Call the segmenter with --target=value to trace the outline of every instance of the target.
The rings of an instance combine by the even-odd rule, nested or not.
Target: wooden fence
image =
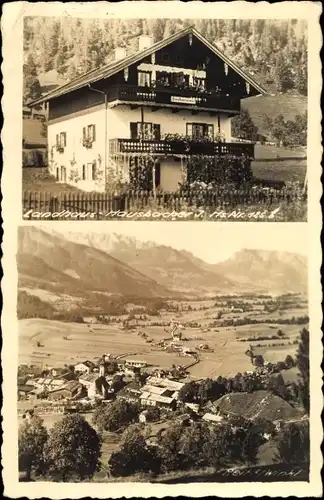
[[[234,209],[238,207],[247,209],[251,207],[269,208],[283,204],[292,206],[297,202],[306,202],[306,194],[302,189],[290,189],[284,188],[280,190],[271,189],[267,190],[258,187],[246,189],[223,189],[201,192],[158,193],[154,196],[152,192],[129,192],[125,195],[112,195],[104,193],[61,192],[56,194],[44,192],[23,191],[23,213],[25,217],[33,218],[31,211],[47,213],[46,218],[57,218],[60,213],[64,211],[76,213],[93,213],[97,219],[103,219],[109,212],[124,211],[152,210],[161,211],[180,211],[196,209],[202,209],[208,212],[217,209]]]

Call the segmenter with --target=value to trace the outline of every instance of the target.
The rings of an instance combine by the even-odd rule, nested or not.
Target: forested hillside
[[[271,93],[290,92],[307,95],[307,21],[293,19],[276,21],[259,19],[247,20],[202,19],[198,20],[164,19],[105,20],[58,18],[26,17],[25,22],[24,51],[24,102],[37,97],[43,90],[37,78],[49,72],[54,73],[59,81],[71,80],[77,75],[109,62],[113,57],[113,51],[116,46],[125,45],[129,54],[138,51],[138,37],[142,34],[151,34],[155,43],[192,24],[211,42],[253,76]]]

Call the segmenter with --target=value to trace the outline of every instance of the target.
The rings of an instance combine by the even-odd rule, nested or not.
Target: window
[[[170,57],[169,53],[166,52],[162,52],[162,61],[165,62],[170,62]]]
[[[66,132],[62,132],[58,134],[56,134],[56,147],[58,148],[62,148],[66,147],[67,141],[67,136]]]
[[[83,127],[83,142],[88,141],[91,143],[95,141],[96,139],[96,128],[94,124],[92,124],[85,127]]]
[[[84,164],[82,166],[82,180],[88,181],[95,180],[96,178],[96,161],[93,161],[95,162]]]
[[[138,74],[138,85],[144,87],[150,87],[151,85],[151,73],[149,72],[139,71]]]
[[[193,86],[198,89],[201,90],[205,90],[206,88],[206,82],[205,78],[201,78],[195,77],[193,79]]]
[[[193,138],[201,138],[206,137],[213,138],[214,136],[214,125],[212,124],[198,123],[187,123],[186,128],[186,133],[187,135],[192,137]]]
[[[188,86],[189,84],[189,76],[184,74],[184,73],[179,72],[181,73],[172,73],[170,76],[171,81],[171,85],[175,86],[176,87]]]
[[[131,139],[136,140],[136,139],[151,140],[160,140],[161,133],[160,132],[160,124],[155,124],[147,122],[132,122],[130,125]]]

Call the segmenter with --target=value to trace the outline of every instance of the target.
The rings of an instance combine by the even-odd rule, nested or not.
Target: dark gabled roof
[[[241,69],[203,36],[195,28],[191,26],[176,33],[165,39],[154,44],[150,47],[140,51],[121,60],[111,62],[99,68],[97,68],[77,77],[71,81],[53,90],[30,104],[32,106],[65,94],[78,89],[102,79],[108,78],[113,75],[131,65],[172,43],[187,34],[192,34],[204,44],[230,67],[235,71],[261,94],[267,94],[267,91],[262,87],[250,76]]]

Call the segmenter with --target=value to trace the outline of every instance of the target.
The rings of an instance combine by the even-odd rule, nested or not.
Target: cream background
[[[2,101],[5,125],[2,131],[4,169],[2,182],[4,230],[3,253],[3,266],[4,270],[3,287],[4,302],[2,319],[3,337],[2,361],[3,365],[3,436],[2,457],[4,494],[11,498],[25,497],[32,498],[44,497],[53,498],[79,498],[87,496],[101,498],[179,496],[199,497],[204,496],[242,497],[242,495],[286,497],[290,495],[301,497],[321,496],[322,488],[320,476],[322,461],[320,446],[323,436],[320,415],[322,409],[321,376],[320,364],[322,360],[321,329],[321,290],[320,279],[321,251],[320,243],[321,215],[319,202],[321,194],[320,173],[321,149],[320,118],[321,68],[319,54],[321,43],[319,20],[321,5],[315,2],[281,2],[276,4],[239,2],[202,3],[198,2],[183,3],[175,1],[171,2],[71,3],[67,4],[15,2],[4,4],[2,20],[4,93]],[[311,475],[309,483],[283,483],[193,484],[169,486],[131,483],[87,484],[18,483],[16,397],[17,343],[16,296],[17,271],[15,257],[17,245],[17,226],[23,223],[21,219],[21,153],[22,133],[21,107],[22,87],[22,36],[23,18],[27,15],[94,17],[102,16],[120,18],[148,17],[225,18],[280,18],[301,17],[309,19],[309,107],[308,148],[309,222],[304,224],[305,229],[299,233],[303,245],[307,242],[309,262],[309,288],[311,347],[310,354],[311,376]],[[255,239],[266,230],[257,229],[265,224],[268,229],[270,222],[257,224],[245,223],[245,230]],[[231,222],[227,237],[230,245],[239,237],[241,223]],[[102,231],[118,231],[117,222],[101,222]],[[279,230],[277,237],[274,228],[271,238],[290,239],[290,231]],[[194,239],[197,224],[186,221],[186,227],[190,227]],[[93,223],[83,222],[83,231],[90,230]],[[208,226],[208,232],[212,233],[216,224],[205,222]],[[200,245],[208,245],[207,235],[205,240],[201,240]],[[81,230],[80,224],[74,224],[75,230]],[[134,224],[145,226],[145,222],[135,222]],[[181,225],[177,224],[177,230],[181,231]],[[168,232],[169,225],[162,228]]]

